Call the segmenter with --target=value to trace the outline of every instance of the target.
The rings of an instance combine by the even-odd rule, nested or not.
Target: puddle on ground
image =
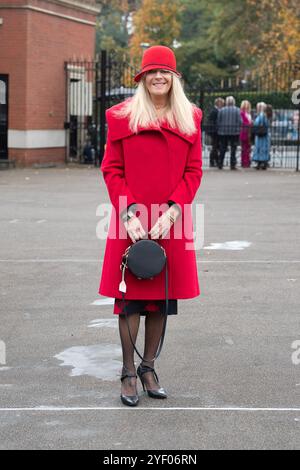
[[[114,318],[110,318],[112,319],[98,319],[92,320],[88,326],[90,328],[101,328],[105,327],[110,328],[118,328],[118,320]]]
[[[79,346],[71,347],[54,356],[57,359],[62,362],[61,366],[67,366],[72,367],[70,374],[70,376],[76,376],[89,375],[104,380],[113,381],[117,379],[117,376],[121,369],[122,363],[120,359],[122,355],[122,351],[120,345],[110,344],[99,344],[101,345]]]
[[[217,243],[212,243],[208,246],[205,246],[204,249],[211,250],[243,250],[251,245],[251,242],[245,241],[227,241],[229,242]]]
[[[225,343],[232,346],[233,344],[234,346],[234,342],[231,337],[226,337],[225,335],[224,339]]]

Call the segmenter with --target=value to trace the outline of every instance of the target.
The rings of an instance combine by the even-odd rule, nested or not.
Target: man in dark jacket
[[[235,106],[235,101],[234,97],[230,96],[226,98],[226,106],[219,111],[217,121],[218,134],[220,139],[220,148],[221,146],[219,163],[218,165],[219,169],[223,169],[224,158],[227,150],[228,142],[231,148],[230,167],[232,171],[236,169],[236,151],[239,140],[239,138],[242,122],[241,116],[239,108]]]
[[[220,145],[220,140],[218,135],[217,124],[218,113],[220,109],[224,107],[225,102],[223,98],[220,97],[215,100],[214,107],[211,111],[208,118],[207,133],[211,138],[211,142],[212,146],[210,154],[210,167],[218,166],[219,159]]]

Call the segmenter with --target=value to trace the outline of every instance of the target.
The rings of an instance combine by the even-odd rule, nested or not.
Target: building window
[[[0,104],[5,105],[6,103],[6,86],[5,82],[0,80]]]

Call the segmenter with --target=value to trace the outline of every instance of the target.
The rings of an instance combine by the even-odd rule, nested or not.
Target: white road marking
[[[96,260],[94,259],[0,259],[0,262],[7,263],[65,263],[69,262],[74,263],[102,263],[103,259]],[[299,264],[300,260],[212,260],[196,259],[197,263],[205,264],[208,263],[219,263],[230,264],[230,263],[237,264],[250,263],[257,264],[255,263],[280,264]]]
[[[105,298],[98,299],[91,303],[90,305],[110,305],[114,304],[115,299],[107,297]]]
[[[76,411],[83,411],[126,410],[148,410],[152,411],[156,410],[163,411],[203,411],[214,412],[218,411],[223,412],[300,412],[300,408],[271,408],[235,407],[143,407],[139,406],[135,407],[128,407],[124,406],[120,407],[61,407],[42,406],[38,407],[32,407],[0,408],[0,412],[21,411],[46,412]]]
[[[105,327],[110,328],[117,328],[118,326],[118,320],[114,318],[112,319],[98,319],[91,321],[89,325],[88,324],[88,328],[101,328]]]
[[[245,264],[249,263],[258,264],[260,263],[265,264],[299,264],[300,260],[207,260],[197,259],[197,262],[205,264],[206,263],[217,263],[232,264],[230,263],[237,264],[241,264],[245,263]]]
[[[205,246],[204,249],[211,250],[228,250],[239,251],[249,247],[253,243],[246,241],[242,241],[237,240],[233,241],[230,241],[218,243],[212,243],[208,246]]]

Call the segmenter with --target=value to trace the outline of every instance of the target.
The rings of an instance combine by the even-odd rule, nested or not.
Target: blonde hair
[[[159,127],[162,120],[166,120],[169,125],[173,128],[177,127],[182,133],[189,135],[194,134],[197,130],[194,120],[193,112],[196,105],[190,102],[185,94],[180,78],[176,74],[172,73],[172,83],[168,95],[168,102],[166,110],[162,117],[157,117],[155,107],[151,99],[151,96],[145,84],[145,73],[142,77],[133,96],[125,100],[121,109],[113,111],[115,117],[129,117],[129,128],[137,134],[138,126],[145,127],[154,126]]]
[[[240,109],[243,110],[248,109],[249,113],[251,110],[251,104],[248,100],[244,100],[241,102]]]
[[[258,113],[265,112],[266,108],[266,103],[264,102],[258,102],[256,108]]]

